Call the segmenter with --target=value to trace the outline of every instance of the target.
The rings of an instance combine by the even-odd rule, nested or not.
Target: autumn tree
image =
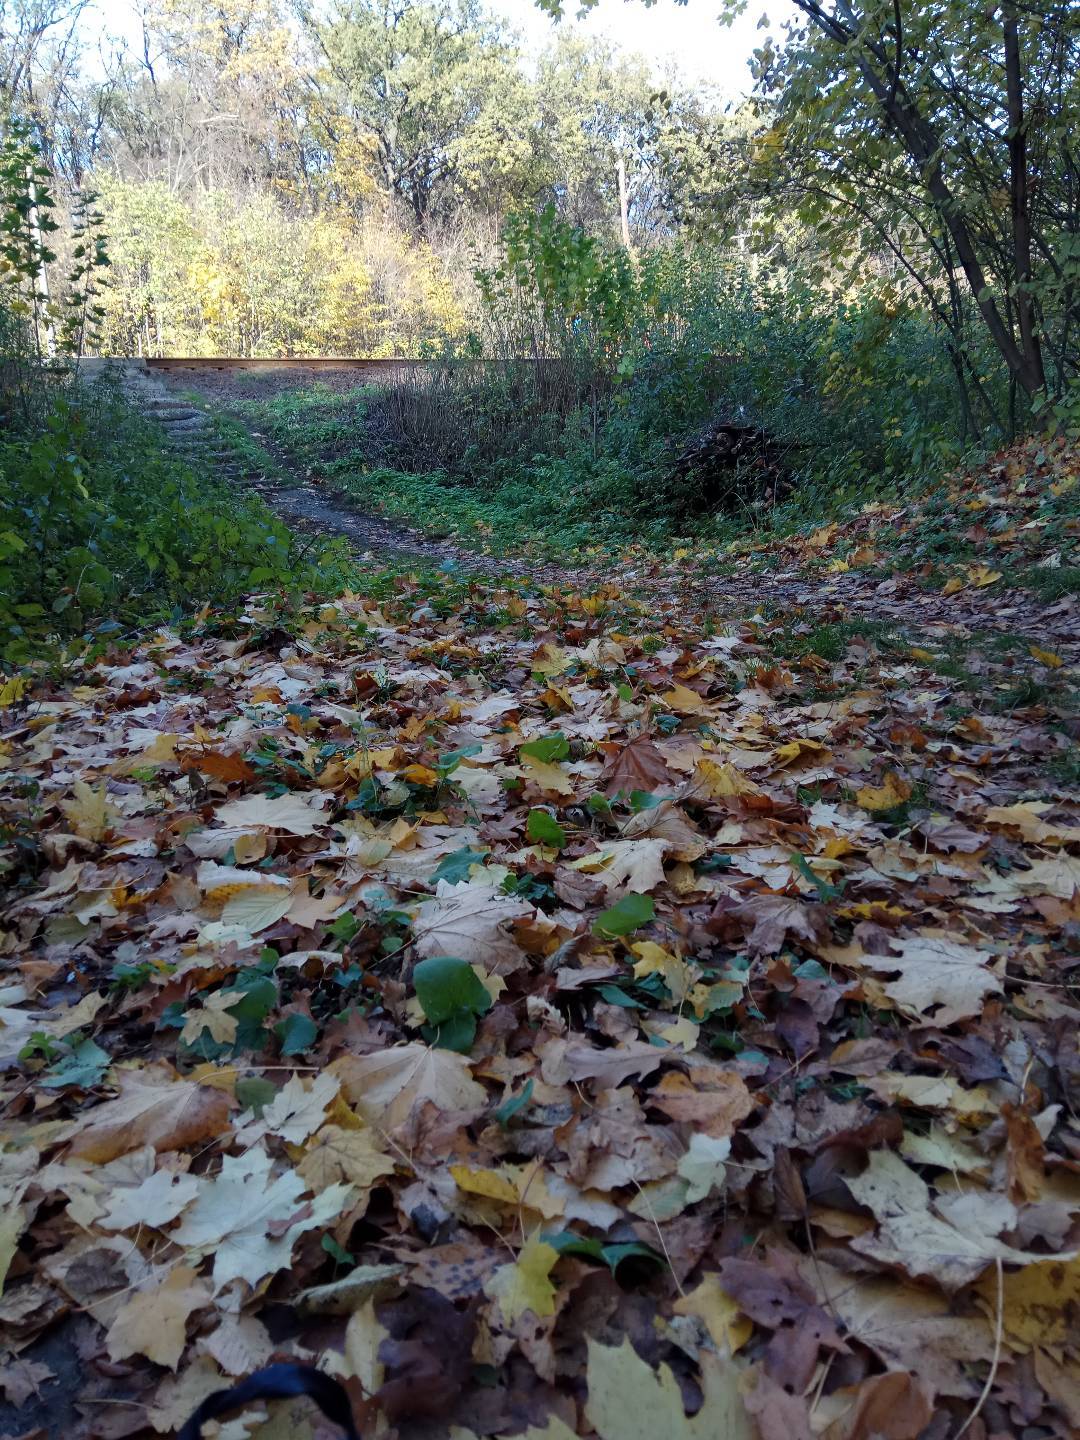
[[[424,231],[451,181],[475,195],[519,191],[531,163],[531,95],[504,27],[481,10],[474,0],[441,0],[428,4],[400,4],[393,0],[345,0],[325,19],[308,8],[304,13],[307,29],[318,45],[327,68],[324,83],[332,89],[338,117],[330,132],[336,144],[351,133],[369,140],[382,189],[404,205],[418,231]]]
[[[1080,15],[1075,6],[1046,3],[976,6],[908,0],[873,0],[860,4],[793,0],[798,14],[781,46],[768,45],[758,58],[763,90],[776,101],[775,122],[791,187],[800,192],[803,216],[843,249],[838,217],[864,222],[879,244],[891,250],[958,334],[961,311],[971,306],[1022,394],[1036,406],[1074,373],[1079,271],[1075,239],[1080,215],[1075,179],[1077,122],[1080,118]]]

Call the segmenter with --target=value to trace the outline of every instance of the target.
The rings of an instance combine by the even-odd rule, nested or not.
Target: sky
[[[564,28],[609,38],[625,51],[638,51],[651,60],[659,77],[668,62],[673,62],[678,72],[692,84],[715,86],[721,97],[734,100],[748,92],[751,83],[747,66],[751,51],[761,44],[762,34],[756,26],[763,9],[762,0],[751,0],[747,12],[728,29],[717,23],[718,0],[691,0],[684,6],[672,0],[659,0],[650,8],[634,0],[600,0],[584,22],[573,19],[577,0],[566,0],[567,18],[558,23]],[[533,54],[544,48],[555,24],[529,0],[487,0],[488,8],[505,17],[520,33],[525,50]],[[102,33],[135,40],[139,33],[131,0],[96,0],[97,21]]]

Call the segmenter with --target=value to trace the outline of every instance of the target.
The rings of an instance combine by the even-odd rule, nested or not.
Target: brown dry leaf
[[[637,790],[651,793],[672,786],[675,782],[663,756],[652,740],[642,736],[621,747],[604,775],[606,793],[610,796],[621,793],[628,795]]]
[[[320,794],[288,792],[275,798],[264,794],[254,794],[218,807],[214,816],[215,820],[227,828],[241,831],[264,830],[279,831],[290,835],[303,836],[314,834],[318,826],[327,822],[321,808],[329,797]]]
[[[963,1210],[954,1210],[955,1225],[931,1210],[931,1193],[926,1183],[895,1154],[885,1151],[874,1151],[864,1174],[844,1181],[856,1200],[871,1210],[878,1222],[878,1233],[856,1237],[852,1242],[853,1249],[914,1276],[931,1278],[950,1292],[976,1280],[996,1260],[1025,1266],[1041,1258],[1014,1248],[999,1240],[998,1233],[1015,1223],[1015,1211],[1002,1196],[1000,1207],[991,1204],[995,1197],[975,1192],[960,1197],[965,1203]]]
[[[594,1046],[585,1041],[573,1042],[554,1040],[543,1047],[543,1073],[547,1083],[557,1085],[575,1081],[589,1080],[597,1082],[604,1088],[615,1088],[631,1077],[641,1077],[658,1068],[665,1058],[664,1050],[643,1042],[631,1041],[605,1049]]]
[[[370,1129],[354,1130],[328,1124],[315,1135],[298,1167],[299,1173],[316,1193],[335,1183],[348,1182],[366,1193],[382,1176],[393,1173],[395,1161],[384,1150]]]
[[[729,1137],[754,1108],[755,1100],[739,1073],[715,1068],[693,1067],[687,1075],[678,1070],[667,1074],[652,1090],[650,1096],[651,1103],[675,1120],[689,1124],[713,1137]]]
[[[239,752],[230,753],[212,750],[190,751],[177,751],[177,756],[182,771],[194,769],[223,782],[253,782],[256,778],[256,773]]]
[[[820,1302],[843,1323],[845,1337],[859,1341],[875,1352],[888,1367],[915,1372],[931,1394],[972,1398],[977,1393],[972,1367],[992,1359],[994,1340],[991,1325],[983,1314],[957,1315],[947,1298],[927,1288],[906,1285],[890,1277],[860,1276],[855,1284],[851,1276],[821,1259],[799,1266],[807,1283],[817,1291]]]
[[[899,971],[899,978],[886,981],[882,989],[908,1015],[924,1018],[941,1027],[980,1013],[985,996],[1001,990],[1001,982],[987,964],[993,957],[990,953],[946,938],[922,935],[890,941],[891,955],[865,957],[864,964],[879,972]]]
[[[837,1433],[837,1440],[918,1440],[934,1415],[934,1408],[925,1390],[916,1377],[906,1371],[893,1371],[884,1375],[872,1377],[861,1384],[856,1392],[852,1408],[842,1416],[839,1425],[831,1427]]]
[[[12,1357],[0,1366],[0,1391],[16,1409],[20,1408],[32,1397],[38,1397],[42,1385],[55,1378],[55,1373],[46,1365],[30,1359]]]
[[[798,899],[776,894],[759,894],[751,897],[740,905],[734,914],[747,930],[747,947],[755,955],[778,954],[790,937],[794,941],[804,943],[814,951],[829,939],[829,928],[827,915],[821,906]]]
[[[1006,1102],[1002,1107],[1001,1112],[1006,1124],[1007,1136],[1007,1178],[1009,1198],[1017,1205],[1038,1201],[1043,1194],[1045,1178],[1045,1146],[1041,1135],[1033,1119],[1025,1112]]]
[[[526,957],[506,928],[511,922],[533,914],[533,907],[526,902],[501,894],[487,885],[459,885],[418,906],[413,928],[417,954],[422,957],[451,956],[482,965],[488,974],[507,974],[526,964]]]
[[[181,1149],[224,1137],[229,1131],[230,1104],[227,1096],[220,1091],[179,1079],[165,1067],[149,1067],[142,1071],[118,1071],[119,1096],[91,1110],[86,1120],[74,1123],[70,1130],[69,1156],[101,1164],[148,1144],[158,1151]]]

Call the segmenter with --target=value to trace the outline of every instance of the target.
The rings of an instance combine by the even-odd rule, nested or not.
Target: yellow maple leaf
[[[24,677],[15,675],[0,683],[0,708],[6,708],[18,702],[24,695],[28,688],[28,682]]]
[[[688,965],[684,960],[652,941],[642,941],[630,946],[633,952],[638,958],[634,964],[634,974],[637,979],[653,973],[660,973],[675,1002],[680,1002],[685,999],[701,973]]]
[[[546,642],[534,656],[531,662],[532,671],[547,678],[560,674],[567,669],[570,663],[570,657],[567,652],[560,647],[550,642]]]
[[[856,801],[863,808],[872,811],[883,811],[892,809],[908,800],[912,792],[912,784],[890,770],[885,776],[883,784],[879,787],[863,787],[856,792]]]
[[[566,1202],[549,1192],[547,1178],[541,1161],[535,1159],[523,1165],[505,1164],[497,1170],[458,1165],[450,1167],[450,1172],[460,1190],[504,1204],[531,1209],[549,1220],[564,1213]]]
[[[696,768],[696,778],[710,798],[728,798],[741,795],[760,793],[759,787],[736,767],[729,763],[720,763],[704,757],[698,761]]]
[[[1056,1258],[1028,1265],[1003,1277],[1002,1306],[1003,1326],[1013,1348],[1025,1351],[1036,1345],[1050,1346],[1064,1343],[1072,1332],[1069,1315],[1080,1303],[1080,1257],[1067,1260]],[[992,1306],[997,1306],[997,1277],[989,1274],[982,1278],[976,1287]]]
[[[485,1285],[485,1293],[496,1302],[505,1321],[513,1325],[523,1314],[530,1311],[540,1319],[554,1314],[556,1289],[548,1277],[559,1257],[558,1253],[552,1246],[541,1240],[537,1231],[526,1243],[515,1262],[498,1267]]]
[[[85,781],[76,781],[73,787],[73,799],[62,802],[61,808],[76,834],[94,841],[101,841],[111,828],[114,821],[119,818],[119,813],[108,803],[105,782],[95,789]]]
[[[202,1007],[189,1009],[183,1013],[185,1024],[180,1037],[184,1044],[194,1045],[205,1029],[216,1043],[232,1044],[235,1040],[239,1021],[226,1012],[245,998],[242,991],[227,992],[219,991],[205,996]]]
[[[1029,654],[1041,664],[1053,669],[1060,668],[1064,663],[1062,657],[1054,653],[1033,645],[1029,649]]]
[[[464,1165],[451,1165],[449,1171],[459,1189],[504,1203],[516,1205],[519,1201],[518,1189],[507,1177],[492,1169],[479,1168],[475,1169]]]
[[[748,1341],[753,1331],[752,1323],[739,1309],[738,1305],[723,1289],[718,1274],[707,1274],[696,1288],[675,1302],[673,1309],[676,1314],[697,1316],[703,1321],[710,1337],[721,1354],[732,1354]]]
[[[983,565],[972,565],[967,567],[967,573],[970,583],[977,588],[984,588],[993,584],[1002,578],[1001,572],[996,572]]]
[[[660,696],[661,700],[677,714],[692,716],[712,716],[715,712],[715,706],[695,691],[677,682],[671,690]]]
[[[540,760],[533,756],[524,755],[520,757],[521,766],[527,778],[543,791],[566,795],[573,795],[573,784],[567,772],[558,764]]]
[[[964,581],[956,576],[952,576],[946,583],[941,593],[945,596],[949,596],[961,592],[965,587]]]
[[[781,767],[792,765],[805,756],[823,762],[832,757],[823,743],[807,737],[799,737],[780,745],[773,754],[773,763]]]

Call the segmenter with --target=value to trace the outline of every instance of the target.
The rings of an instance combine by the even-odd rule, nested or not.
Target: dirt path
[[[444,541],[433,540],[413,529],[361,511],[331,487],[297,471],[286,454],[263,434],[251,430],[240,415],[223,402],[214,407],[242,426],[274,461],[277,472],[252,475],[214,428],[212,414],[185,399],[183,392],[194,387],[190,374],[152,373],[141,361],[84,362],[86,379],[97,379],[107,368],[118,377],[123,393],[145,417],[159,423],[171,448],[210,460],[222,476],[255,491],[290,528],[316,537],[340,536],[347,540],[357,559],[387,566],[398,563],[490,574],[493,569],[516,574],[532,573],[526,561],[493,561]]]
[[[756,572],[746,568],[726,577],[698,570],[690,556],[678,561],[652,557],[632,560],[618,569],[572,568],[527,557],[490,557],[361,510],[335,487],[299,470],[289,455],[264,434],[251,428],[235,402],[251,395],[233,372],[151,372],[141,361],[87,362],[90,379],[107,363],[120,373],[121,385],[143,414],[161,424],[171,446],[208,457],[228,479],[254,489],[289,527],[311,536],[343,536],[359,560],[376,565],[420,565],[480,575],[496,573],[579,589],[615,584],[626,590],[667,600],[678,598],[685,610],[744,618],[764,607],[795,609],[823,618],[837,615],[888,622],[907,632],[962,638],[982,634],[1020,635],[1054,651],[1069,664],[1080,662],[1080,602],[1075,595],[1047,604],[1022,589],[971,589],[949,597],[924,590],[913,575],[897,572],[887,577],[856,572],[816,575],[795,569]],[[216,431],[211,418],[215,410],[242,426],[274,463],[274,472],[252,473]],[[356,386],[353,372],[299,372],[274,379],[276,390],[313,384],[346,390]],[[199,408],[184,397],[193,389],[204,395],[210,410]]]

